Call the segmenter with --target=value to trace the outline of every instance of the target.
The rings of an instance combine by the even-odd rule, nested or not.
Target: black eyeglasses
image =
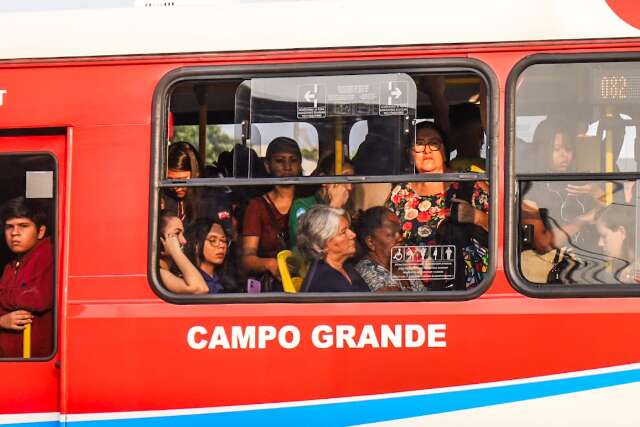
[[[425,144],[416,143],[413,148],[413,151],[417,153],[422,153],[426,151],[426,147],[429,147],[429,150],[433,152],[434,151],[438,151],[442,148],[443,144],[443,143],[439,141],[435,141],[431,140]]]
[[[227,247],[231,244],[230,243],[227,239],[211,236],[213,237],[209,237],[206,239],[212,246]]]

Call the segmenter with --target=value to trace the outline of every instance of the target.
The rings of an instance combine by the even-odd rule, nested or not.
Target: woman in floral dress
[[[403,236],[405,245],[422,246],[445,244],[439,237],[438,228],[448,218],[452,224],[473,224],[479,231],[472,236],[465,237],[464,246],[455,248],[462,253],[464,263],[464,281],[458,280],[443,286],[430,286],[429,277],[423,277],[429,289],[462,289],[474,287],[481,281],[488,268],[488,253],[486,239],[488,227],[488,216],[489,204],[486,182],[458,182],[450,183],[438,181],[434,182],[416,182],[397,185],[392,191],[386,205],[400,218]],[[417,125],[416,143],[411,151],[416,173],[447,173],[447,155],[444,134],[437,126],[429,122],[423,122]],[[450,218],[453,210],[456,214],[456,218]]]

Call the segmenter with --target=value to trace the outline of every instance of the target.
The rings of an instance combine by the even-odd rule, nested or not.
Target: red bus
[[[498,2],[463,2],[455,7],[411,1],[395,4],[366,1],[137,2],[135,7],[29,10],[26,5],[0,8],[0,66],[0,205],[19,197],[36,200],[47,214],[47,233],[53,245],[54,283],[52,345],[49,353],[1,357],[0,425],[366,425],[637,425],[640,419],[634,407],[640,380],[638,252],[640,248],[637,135],[640,117],[640,7],[624,1],[525,2],[511,7]],[[396,214],[402,239],[388,247],[380,268],[399,286],[386,292],[344,292],[311,286],[308,272],[301,287],[274,289],[236,273],[233,285],[194,291],[183,268],[171,273],[184,288],[168,286],[162,263],[169,252],[164,224],[169,198],[187,194],[220,220],[224,239],[205,235],[237,271],[269,272],[274,263],[254,263],[260,242],[246,229],[262,215],[262,228],[293,219],[287,208],[268,219],[252,202],[280,189],[296,199],[343,191],[342,209],[322,211],[344,219],[346,210],[354,217],[347,239],[362,239],[363,256],[375,260],[376,245],[367,246],[363,217],[383,205]],[[199,173],[172,176],[171,151],[186,142],[201,160]],[[297,156],[296,173],[275,173],[270,143],[278,141]],[[303,215],[282,247],[314,239],[311,215]],[[175,200],[188,245],[195,211]],[[0,265],[15,263],[5,228]],[[315,265],[328,265],[331,248],[321,245]],[[448,166],[426,171],[440,151]],[[284,262],[274,275],[291,273]]]

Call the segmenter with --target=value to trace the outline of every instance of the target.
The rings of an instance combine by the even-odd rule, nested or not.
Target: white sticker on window
[[[53,198],[53,171],[26,171],[26,187],[25,198]]]
[[[451,280],[455,279],[456,248],[455,245],[427,245],[425,246],[397,246],[392,248],[391,253],[391,271],[392,277],[396,280]]]

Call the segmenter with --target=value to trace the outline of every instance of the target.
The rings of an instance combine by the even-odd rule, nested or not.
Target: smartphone
[[[261,291],[261,282],[255,279],[249,278],[247,281],[247,293],[260,293]]]

